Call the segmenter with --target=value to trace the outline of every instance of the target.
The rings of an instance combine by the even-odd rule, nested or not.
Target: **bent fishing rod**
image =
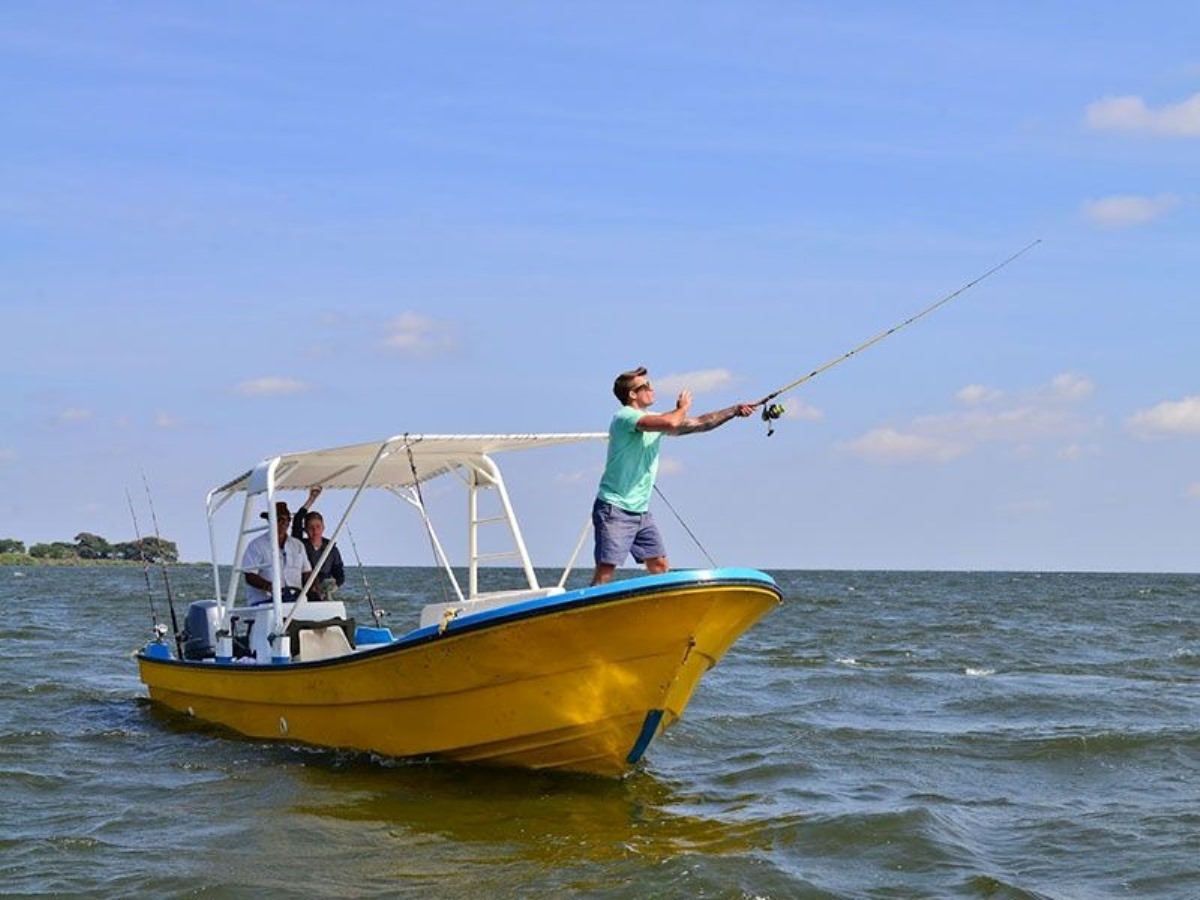
[[[898,324],[881,332],[859,345],[774,391],[755,403],[750,408],[763,407],[762,418],[768,423],[769,435],[773,433],[773,420],[781,417],[784,411],[781,405],[770,403],[777,397],[799,386],[906,327],[948,303],[1008,265],[1040,243],[1042,239],[1036,239],[1006,259],[964,285]]]

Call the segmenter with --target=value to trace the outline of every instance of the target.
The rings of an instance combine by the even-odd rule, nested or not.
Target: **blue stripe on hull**
[[[655,709],[648,713],[638,737],[626,760],[627,764],[635,764],[643,755],[651,742],[657,731],[663,715],[663,709]]]

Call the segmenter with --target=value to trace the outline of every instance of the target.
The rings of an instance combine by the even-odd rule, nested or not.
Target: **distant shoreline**
[[[59,566],[104,566],[139,567],[144,564],[138,560],[88,559],[79,558],[57,559],[32,557],[27,554],[8,554],[0,554],[0,566]],[[175,561],[166,564],[172,566],[189,566],[200,564],[195,562]],[[160,563],[147,563],[147,565],[156,566]]]

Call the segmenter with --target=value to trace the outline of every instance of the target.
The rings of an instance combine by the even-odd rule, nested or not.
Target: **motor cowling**
[[[217,632],[220,626],[219,606],[215,600],[193,601],[187,609],[183,634],[183,657],[188,660],[201,660],[215,657]]]

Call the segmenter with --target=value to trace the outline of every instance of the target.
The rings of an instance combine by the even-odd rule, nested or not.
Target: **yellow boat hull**
[[[451,760],[619,776],[640,758],[650,741],[682,714],[704,672],[716,664],[737,637],[780,602],[780,592],[766,575],[753,580],[719,577],[687,578],[671,573],[563,595],[475,626],[466,618],[444,631],[329,660],[275,666],[224,665],[138,657],[141,675],[152,700],[196,718],[228,727],[246,736],[368,751],[395,757],[432,756]]]

